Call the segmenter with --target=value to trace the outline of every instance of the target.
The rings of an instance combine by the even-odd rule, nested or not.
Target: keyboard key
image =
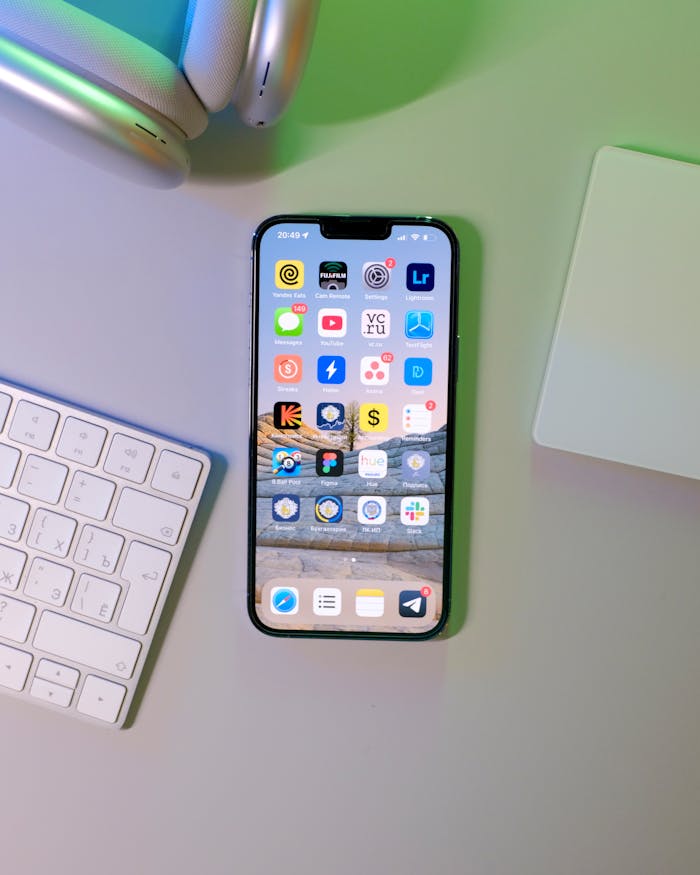
[[[34,647],[58,657],[83,664],[93,669],[100,670],[126,679],[132,675],[141,647],[140,642],[95,626],[45,610],[41,616],[33,642]]]
[[[74,476],[65,501],[65,507],[69,510],[97,520],[105,519],[115,491],[115,483],[81,471],[77,471]]]
[[[17,489],[18,493],[52,504],[57,503],[66,480],[69,469],[64,465],[52,461],[45,458],[31,454],[27,456]]]
[[[0,392],[0,431],[2,431],[9,408],[12,400],[11,396]]]
[[[165,450],[161,452],[151,484],[154,489],[185,500],[189,500],[193,494],[203,466],[199,461],[171,451]]]
[[[13,541],[17,541],[20,539],[29,510],[29,505],[22,501],[2,495],[0,495],[0,537]]]
[[[20,457],[20,452],[17,448],[2,444],[0,444],[0,487],[5,488],[9,487],[14,477]]]
[[[180,505],[127,487],[123,489],[112,520],[115,527],[129,531],[172,545],[177,542],[186,514],[186,509]]]
[[[122,434],[116,434],[113,439],[104,466],[105,471],[136,483],[143,483],[155,451],[154,447],[150,444]]]
[[[119,684],[89,674],[85,681],[77,707],[77,711],[112,724],[116,721],[126,693],[126,688]]]
[[[21,643],[26,641],[33,618],[36,611],[34,606],[22,601],[0,595],[0,636]]]
[[[82,465],[92,467],[96,465],[103,448],[107,433],[106,429],[73,417],[67,417],[56,449],[56,454],[63,458],[75,461]]]
[[[75,561],[79,564],[101,571],[106,574],[110,574],[114,572],[125,539],[116,533],[107,531],[87,524],[83,529],[74,556]]]
[[[120,585],[86,574],[82,574],[79,579],[71,605],[71,610],[75,613],[90,617],[104,623],[109,622],[112,618],[121,590]]]
[[[35,673],[35,676],[72,689],[76,687],[80,676],[79,671],[71,667],[44,658],[40,660]]]
[[[0,587],[10,590],[16,590],[27,558],[25,553],[15,549],[0,545]]]
[[[25,652],[12,647],[0,644],[0,685],[4,686],[16,691],[21,691],[24,687],[32,660],[32,656]]]
[[[198,450],[0,381],[0,692],[103,726],[120,727],[129,711],[156,628],[156,620],[171,585],[210,467],[209,459]]]
[[[130,546],[120,576],[130,582],[129,588],[118,621],[119,627],[134,633],[143,634],[147,631],[160,591],[172,557],[167,551],[134,541]]]
[[[40,601],[58,606],[63,606],[73,575],[72,569],[54,562],[37,557],[32,562],[23,591],[27,596]]]
[[[60,416],[56,411],[21,399],[18,404],[10,427],[9,436],[19,443],[25,444],[41,450],[46,450],[50,445]]]
[[[53,683],[35,676],[31,686],[30,693],[33,696],[54,705],[65,708],[69,706],[73,695],[73,690],[59,684]]]
[[[76,521],[71,518],[43,509],[39,509],[34,517],[27,540],[28,545],[40,551],[62,558],[67,557],[77,525]]]

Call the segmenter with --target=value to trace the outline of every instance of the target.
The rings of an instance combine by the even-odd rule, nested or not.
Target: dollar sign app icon
[[[379,432],[386,431],[388,426],[388,405],[380,403],[365,403],[360,406],[360,429],[364,431],[370,431]]]
[[[291,383],[300,381],[302,377],[302,360],[300,356],[296,355],[279,355],[275,357],[273,367],[274,377],[277,382]]]

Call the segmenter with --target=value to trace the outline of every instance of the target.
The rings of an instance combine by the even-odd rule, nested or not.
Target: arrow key
[[[65,708],[69,706],[73,693],[72,689],[43,679],[35,676],[30,691],[31,695],[44,701]]]
[[[120,684],[108,681],[103,678],[88,674],[84,684],[77,707],[79,712],[106,722],[113,723],[117,720],[126,692],[126,688]]]
[[[41,659],[36,670],[35,676],[46,680],[52,683],[66,687],[72,690],[76,688],[79,678],[79,673],[77,669],[62,664],[48,659]]]
[[[23,690],[32,660],[31,655],[25,652],[9,646],[0,644],[0,685],[18,691]]]

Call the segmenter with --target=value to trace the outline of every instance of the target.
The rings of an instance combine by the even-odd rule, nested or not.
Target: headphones
[[[0,0],[0,109],[17,122],[96,163],[141,182],[163,188],[174,188],[188,177],[190,162],[185,142],[200,135],[208,125],[208,114],[223,109],[231,100],[245,124],[259,128],[274,124],[285,110],[302,75],[311,45],[320,0],[189,0],[179,65],[142,41],[63,0]]]

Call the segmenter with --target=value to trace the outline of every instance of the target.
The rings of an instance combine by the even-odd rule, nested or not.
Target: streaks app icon
[[[304,264],[302,261],[290,260],[278,260],[275,265],[275,284],[277,288],[284,289],[293,289],[297,290],[302,288],[304,284]]]
[[[298,355],[288,355],[284,354],[275,356],[273,367],[274,377],[277,382],[290,383],[300,382],[302,378],[302,358]]]
[[[360,406],[360,429],[363,431],[370,431],[379,432],[386,431],[388,427],[388,405],[379,403],[365,403]]]
[[[302,424],[302,405],[296,402],[285,402],[283,401],[274,403],[273,414],[273,423],[275,428],[282,430],[295,430],[300,428]]]

